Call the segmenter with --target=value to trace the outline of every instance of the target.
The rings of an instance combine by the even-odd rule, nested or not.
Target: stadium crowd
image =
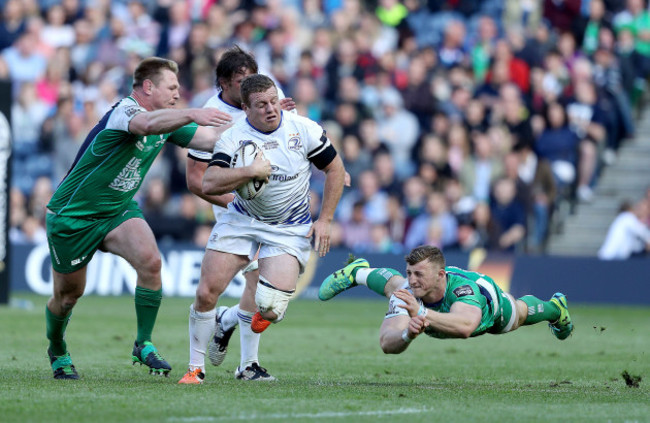
[[[362,252],[401,252],[422,244],[467,251],[477,247],[506,251],[543,252],[549,235],[572,203],[591,200],[601,169],[614,161],[620,144],[634,133],[635,112],[640,106],[650,70],[650,14],[644,0],[366,0],[3,0],[0,27],[0,77],[12,81],[13,178],[10,201],[11,237],[16,242],[44,241],[44,205],[66,173],[86,135],[104,113],[131,89],[133,68],[142,58],[154,55],[170,58],[179,63],[183,105],[200,108],[215,91],[214,66],[222,50],[234,44],[254,53],[262,72],[272,77],[297,104],[298,113],[321,123],[343,158],[352,181],[338,208],[331,243]],[[209,205],[187,191],[185,177],[186,151],[170,145],[157,159],[137,197],[159,241],[192,242],[204,247],[213,222]],[[323,183],[314,172],[312,204],[317,211]]]

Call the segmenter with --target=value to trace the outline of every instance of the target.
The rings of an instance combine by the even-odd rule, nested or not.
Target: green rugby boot
[[[350,255],[346,266],[343,268],[336,271],[327,277],[322,283],[319,289],[319,299],[323,301],[327,301],[340,293],[357,285],[357,284],[352,275],[354,270],[360,268],[369,268],[369,264],[368,261],[362,258],[357,259],[352,255]]]
[[[71,360],[69,352],[67,352],[61,356],[56,356],[52,353],[49,347],[47,351],[53,371],[53,377],[56,379],[71,379],[76,380],[80,378]]]
[[[158,352],[155,346],[150,341],[146,341],[139,345],[135,341],[132,353],[132,364],[134,365],[137,363],[144,364],[150,368],[149,373],[168,377],[171,367],[162,357]]]
[[[570,336],[574,328],[568,309],[567,300],[565,295],[559,292],[554,294],[550,301],[559,307],[560,312],[560,316],[558,320],[553,323],[549,323],[550,330],[557,339],[564,340]]]

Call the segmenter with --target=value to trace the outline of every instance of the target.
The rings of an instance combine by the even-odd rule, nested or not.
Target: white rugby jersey
[[[215,146],[213,164],[223,167],[229,167],[232,156],[243,141],[253,141],[261,148],[266,159],[270,161],[272,169],[268,185],[260,195],[251,200],[245,200],[237,194],[235,200],[229,204],[229,209],[268,224],[277,225],[295,225],[311,223],[309,196],[309,186],[312,162],[321,170],[335,158],[336,152],[319,124],[307,118],[283,111],[280,126],[272,133],[263,133],[251,126],[247,119],[238,120],[234,125],[223,133],[221,139]]]
[[[215,108],[231,115],[233,119],[233,123],[242,118],[245,118],[245,112],[240,108],[230,104],[224,101],[221,96],[221,91],[211,97],[204,105],[203,108]],[[210,152],[192,149],[188,149],[188,157],[193,160],[208,163],[212,160],[212,153]],[[217,217],[227,209],[212,203],[213,214],[215,219],[219,219]],[[278,98],[281,99],[285,98],[284,92],[278,87]]]

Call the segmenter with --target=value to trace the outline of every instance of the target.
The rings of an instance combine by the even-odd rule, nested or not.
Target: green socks
[[[527,295],[518,299],[527,304],[528,308],[528,314],[524,323],[524,325],[529,325],[538,323],[542,321],[556,322],[560,317],[560,310],[555,304],[549,301],[543,301],[531,295]]]
[[[380,295],[385,297],[385,287],[389,280],[394,276],[401,275],[397,270],[389,268],[356,268],[351,273],[354,280],[359,284],[365,285],[370,289]],[[363,272],[356,277],[359,271]]]
[[[50,341],[49,348],[51,352],[54,356],[63,356],[67,351],[67,345],[64,338],[66,328],[70,319],[71,313],[62,317],[54,315],[46,305],[46,335],[49,341]]]
[[[162,298],[162,289],[156,290],[156,291],[137,286],[135,292],[135,305],[137,320],[137,335],[136,342],[140,345],[146,341],[151,341],[151,337]]]

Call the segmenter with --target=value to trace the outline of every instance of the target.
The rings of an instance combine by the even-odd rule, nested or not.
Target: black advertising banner
[[[10,118],[12,96],[11,83],[5,79],[0,82],[0,304],[6,304],[9,300],[10,281],[9,277],[10,273],[10,268],[9,227],[9,198],[11,182],[11,141]]]

